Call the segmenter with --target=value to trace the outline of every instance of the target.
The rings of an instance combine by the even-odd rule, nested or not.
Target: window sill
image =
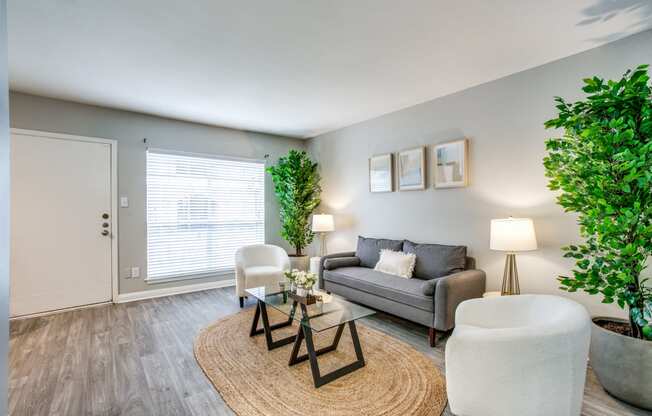
[[[236,272],[233,268],[232,270],[226,270],[207,273],[188,275],[173,276],[169,277],[157,278],[147,278],[144,280],[147,285],[153,285],[174,282],[211,278],[232,275]]]

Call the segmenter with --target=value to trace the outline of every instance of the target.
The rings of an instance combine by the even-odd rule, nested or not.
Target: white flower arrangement
[[[301,271],[297,269],[292,269],[294,270],[284,272],[286,278],[290,283],[294,283],[298,287],[306,288],[307,289],[311,289],[317,280],[317,275],[311,272]]]

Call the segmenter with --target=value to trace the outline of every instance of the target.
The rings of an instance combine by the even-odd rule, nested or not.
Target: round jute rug
[[[195,340],[194,351],[198,363],[229,407],[237,414],[243,416],[273,415],[386,416],[440,416],[447,402],[444,377],[430,359],[405,343],[358,323],[357,328],[365,358],[366,366],[319,388],[314,387],[308,360],[291,367],[288,365],[292,344],[267,352],[264,336],[248,337],[254,310],[251,308],[215,322],[201,331]],[[322,375],[354,361],[355,357],[347,325],[337,350],[318,357]],[[317,348],[331,344],[335,329],[314,334]],[[297,326],[274,330],[275,339],[296,332]],[[270,310],[271,323],[284,320],[283,316]],[[305,342],[301,352],[305,354]]]

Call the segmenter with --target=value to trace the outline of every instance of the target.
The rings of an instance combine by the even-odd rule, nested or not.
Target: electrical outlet
[[[127,196],[121,196],[120,199],[120,207],[123,208],[128,208],[129,206],[129,201]]]
[[[140,271],[139,267],[132,267],[131,270],[131,278],[139,278],[140,276]]]

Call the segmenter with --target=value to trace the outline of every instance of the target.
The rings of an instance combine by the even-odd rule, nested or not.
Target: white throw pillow
[[[405,278],[411,278],[412,276],[416,260],[416,255],[412,253],[407,253],[386,249],[380,250],[380,258],[374,269],[386,273],[399,276]]]

